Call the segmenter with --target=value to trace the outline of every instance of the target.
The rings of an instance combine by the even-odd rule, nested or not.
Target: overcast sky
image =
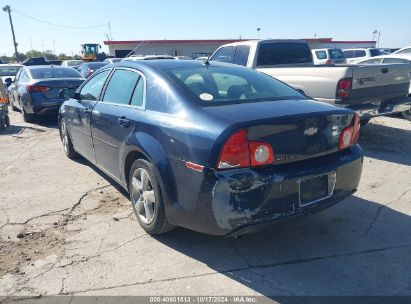
[[[109,31],[107,26],[91,29],[68,29],[42,23],[21,15],[23,14],[55,24],[83,27],[110,23],[113,40],[178,39],[213,39],[236,38],[257,38],[257,27],[261,28],[260,38],[294,38],[331,37],[335,40],[372,40],[374,29],[381,32],[380,47],[400,47],[411,44],[411,0],[384,1],[354,0],[333,1],[329,0],[287,0],[177,0],[173,1],[161,0],[150,1],[128,0],[106,1],[84,0],[72,0],[68,1],[44,0],[29,1],[25,0],[0,0],[1,8],[7,4],[11,6],[16,35],[20,53],[32,49],[40,50],[55,49],[56,53],[77,54],[80,50],[80,43],[103,43]],[[7,14],[0,10],[0,55],[11,55],[13,51],[12,38]]]

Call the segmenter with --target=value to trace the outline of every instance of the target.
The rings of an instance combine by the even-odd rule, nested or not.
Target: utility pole
[[[14,49],[15,51],[16,60],[19,64],[20,61],[19,56],[17,49],[17,45],[18,45],[15,38],[14,28],[11,15],[11,9],[9,5],[5,5],[7,6],[3,7],[3,11],[8,13],[9,17],[10,24],[13,38]]]

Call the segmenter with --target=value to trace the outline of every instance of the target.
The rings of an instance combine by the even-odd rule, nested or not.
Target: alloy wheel
[[[142,168],[138,168],[134,173],[132,179],[132,188],[131,186],[132,194],[132,202],[137,214],[139,218],[144,224],[148,224],[152,223],[155,217],[156,209],[156,202],[154,189],[149,175],[147,171]]]

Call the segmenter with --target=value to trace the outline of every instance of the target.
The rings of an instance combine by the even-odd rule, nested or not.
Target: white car
[[[347,63],[356,63],[363,60],[368,58],[378,56],[385,55],[387,54],[383,52],[379,49],[375,48],[356,48],[354,49],[344,49],[343,52],[345,56],[347,59]]]
[[[112,64],[122,61],[123,58],[108,58],[103,61],[103,62],[107,64]]]
[[[14,80],[15,77],[18,72],[23,65],[17,64],[0,64],[0,77],[5,85],[6,89]]]
[[[62,62],[61,66],[66,67],[71,67],[75,69],[76,69],[83,63],[85,62],[82,60],[66,60]]]
[[[398,50],[391,54],[396,55],[402,55],[400,56],[411,58],[411,46],[409,46]]]
[[[357,64],[389,64],[400,63],[411,64],[411,56],[400,55],[394,54],[390,54],[388,55],[378,56],[357,62]]]
[[[313,61],[315,65],[325,65],[342,64],[346,64],[347,62],[346,58],[344,54],[341,49],[335,48],[326,48],[322,49],[313,49],[311,50],[313,55]]]

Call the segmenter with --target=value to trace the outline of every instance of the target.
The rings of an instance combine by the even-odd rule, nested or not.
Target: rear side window
[[[134,90],[131,100],[131,105],[139,107],[142,107],[144,103],[144,91],[145,89],[144,78],[140,76],[137,84]]]
[[[343,52],[339,49],[331,49],[329,50],[330,58],[333,59],[345,59],[345,56]]]
[[[257,62],[257,66],[265,66],[285,64],[299,64],[312,63],[312,56],[311,51],[307,44],[303,43],[287,42],[283,42],[279,43],[264,43],[259,46]]]
[[[238,47],[237,45],[236,51],[234,57],[233,63],[236,64],[244,66],[248,65],[247,64],[250,50],[250,46],[246,45],[239,45]]]
[[[327,59],[327,55],[326,51],[316,51],[315,53],[317,58],[320,60]]]
[[[409,63],[411,62],[405,59],[395,58],[387,58],[383,60],[383,63],[387,64],[390,63],[400,63],[404,64]]]
[[[366,54],[365,50],[356,50],[355,53],[355,57],[357,58],[361,57],[365,57],[366,55]]]
[[[353,50],[347,50],[343,51],[343,52],[346,58],[354,58],[354,54],[355,55]]]
[[[82,76],[75,70],[71,68],[57,67],[51,67],[49,68],[44,68],[30,69],[30,72],[32,76],[32,78],[37,79],[59,78],[81,78]]]
[[[232,63],[233,61],[235,51],[235,47],[233,46],[229,46],[227,47],[223,47],[218,50],[212,57],[211,60],[214,61],[224,62],[228,63]]]
[[[98,100],[99,97],[105,82],[110,72],[110,70],[106,70],[93,76],[82,88],[80,92],[80,99],[83,100],[89,100],[94,101]]]
[[[132,71],[126,70],[116,70],[110,80],[107,86],[106,90],[104,94],[103,101],[111,103],[128,105],[129,104],[135,88],[139,80],[140,76],[139,74]]]

